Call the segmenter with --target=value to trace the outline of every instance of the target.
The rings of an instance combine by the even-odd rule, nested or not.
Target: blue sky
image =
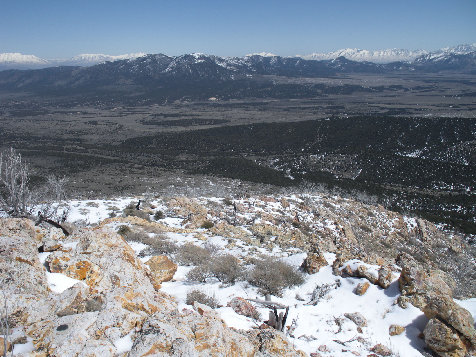
[[[336,0],[330,1],[310,0],[296,1],[269,0],[241,1],[187,0],[136,0],[132,1],[112,0],[0,0],[0,52],[19,52],[47,58],[66,58],[81,53],[121,54],[134,52],[161,53],[172,55],[194,52],[231,56],[263,51],[272,52],[283,56],[316,52],[326,52],[343,48],[383,49],[388,48],[426,49],[431,50],[459,44],[476,42],[476,0]]]

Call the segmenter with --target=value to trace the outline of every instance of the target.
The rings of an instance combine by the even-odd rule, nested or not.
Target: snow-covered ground
[[[394,275],[394,282],[385,290],[372,283],[366,293],[361,296],[354,294],[355,286],[366,281],[362,278],[345,278],[333,275],[331,267],[336,255],[329,253],[324,253],[328,264],[312,275],[305,275],[304,283],[299,286],[285,289],[282,296],[271,296],[271,300],[290,307],[285,332],[295,346],[309,354],[318,352],[323,356],[366,356],[373,346],[379,343],[385,345],[397,356],[420,356],[425,343],[419,336],[428,321],[421,311],[411,305],[403,310],[396,302],[399,295],[398,274]],[[269,309],[255,305],[262,318],[259,322],[238,314],[227,305],[234,296],[249,299],[264,299],[257,288],[242,280],[232,285],[224,285],[212,277],[205,283],[188,281],[186,275],[194,266],[179,266],[173,280],[162,284],[162,290],[176,298],[179,310],[192,308],[186,302],[187,293],[197,289],[216,299],[220,306],[216,310],[228,326],[240,329],[252,329],[268,319]],[[161,234],[179,246],[189,242],[202,247],[212,244],[220,249],[222,253],[232,254],[241,259],[252,256],[267,255],[278,257],[297,269],[307,255],[296,249],[284,249],[276,245],[272,248],[255,246],[236,239],[233,246],[229,246],[229,239],[205,229],[185,227],[186,217],[166,214],[172,211],[161,199],[150,202],[165,213],[165,217],[159,221],[166,228]],[[109,217],[120,214],[125,207],[139,199],[130,197],[104,201],[69,201],[70,212],[69,221],[96,224]],[[271,224],[265,214],[275,209],[282,209],[282,204],[274,200],[264,202],[260,197],[233,201],[237,205],[247,205],[262,213],[258,221]],[[47,278],[52,290],[58,293],[78,282],[61,274],[49,274]],[[315,304],[309,304],[313,290],[326,284],[332,288]],[[456,302],[468,310],[476,318],[476,298]],[[359,312],[367,321],[366,326],[360,327],[344,315]],[[199,198],[198,202],[221,205],[223,210],[234,208],[223,205],[223,199],[211,198]],[[394,324],[405,327],[405,332],[395,336],[389,336],[389,327]],[[132,342],[127,336],[115,343],[122,350],[127,351]],[[139,242],[128,242],[138,255],[147,248],[146,244]],[[362,264],[367,266],[368,270],[376,272],[379,267],[353,260],[347,263],[356,266]],[[290,206],[300,203],[299,197],[291,196],[287,198]],[[243,220],[256,221],[257,217],[243,212]],[[326,228],[330,230],[339,229],[331,222],[326,222]],[[405,222],[410,227],[416,224],[413,219],[405,217]],[[117,230],[119,223],[113,222],[106,224],[113,230]],[[44,261],[48,253],[40,253],[40,260]],[[150,257],[142,255],[141,260],[145,263]],[[240,229],[249,231],[250,226],[244,225]],[[310,217],[300,215],[303,222]],[[291,217],[294,209],[289,209]],[[386,222],[387,226],[391,226],[392,222]],[[334,208],[340,209],[337,202]]]

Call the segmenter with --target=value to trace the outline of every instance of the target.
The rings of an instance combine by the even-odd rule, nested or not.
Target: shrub
[[[12,148],[0,153],[0,208],[9,215],[15,217],[24,217],[30,215],[32,208],[32,194],[29,188],[30,178],[30,166],[22,160],[21,154]]]
[[[202,264],[204,265],[199,265],[190,270],[186,275],[187,280],[189,281],[200,282],[205,283],[207,278],[211,277],[211,273],[209,268],[210,268],[208,264]]]
[[[129,226],[125,225],[121,225],[118,229],[118,231],[117,232],[125,238],[126,235],[130,232],[131,232],[131,228]]]
[[[211,229],[214,225],[214,223],[208,220],[204,220],[206,221],[203,221],[200,227],[200,228],[207,229]]]
[[[243,273],[243,269],[241,265],[239,260],[234,256],[230,254],[220,255],[213,258],[210,262],[210,271],[211,275],[217,278],[221,282],[227,284],[233,284],[242,277]]]
[[[147,243],[150,238],[148,234],[142,231],[137,231],[130,229],[129,231],[122,235],[126,241],[131,241],[143,243],[149,245],[148,243]]]
[[[223,204],[227,206],[233,206],[233,201],[229,198],[224,198],[223,200]]]
[[[219,303],[215,297],[212,297],[207,295],[201,291],[196,289],[187,293],[186,302],[186,304],[191,305],[196,301],[197,302],[208,306],[212,308],[215,308],[219,307]]]
[[[212,243],[208,241],[204,244],[204,248],[208,251],[213,255],[214,255],[220,251],[221,249],[222,248],[218,245]]]
[[[146,212],[145,211],[136,209],[136,205],[134,203],[130,203],[123,211],[123,216],[125,217],[129,216],[133,216],[137,217],[150,221],[150,215]]]
[[[262,260],[256,261],[254,266],[250,272],[247,281],[251,284],[259,288],[260,292],[263,294],[270,294],[278,296],[281,296],[284,288],[302,284],[304,281],[302,274],[290,265],[276,258],[271,257],[267,257]]]
[[[199,265],[209,261],[211,257],[211,253],[207,249],[197,246],[192,243],[187,243],[180,247],[176,256],[177,261],[184,265]]]
[[[154,219],[156,220],[160,220],[164,218],[164,216],[163,212],[159,210],[160,211],[156,211],[154,215]]]
[[[173,254],[178,250],[178,246],[173,242],[169,240],[159,236],[153,236],[155,237],[150,237],[145,241],[142,242],[150,247],[141,252],[140,256],[153,255],[169,255]]]
[[[243,269],[238,259],[230,254],[216,256],[209,260],[204,261],[188,272],[187,277],[186,275],[188,281],[206,282],[206,278],[214,277],[224,284],[233,284],[243,276]]]
[[[161,235],[154,235],[152,236],[143,231],[138,231],[132,230],[129,226],[123,225],[118,228],[118,233],[122,235],[126,241],[140,242],[150,247],[141,252],[141,256],[152,255],[168,254],[172,254],[176,252],[178,248],[176,244],[170,241]]]

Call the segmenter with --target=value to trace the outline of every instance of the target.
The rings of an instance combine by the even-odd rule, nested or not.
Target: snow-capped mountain
[[[267,52],[252,53],[242,57],[224,57],[210,56],[198,53],[187,55],[172,57],[161,55],[170,59],[174,64],[194,61],[207,62],[209,58],[218,65],[227,69],[236,69],[248,66],[250,62],[268,62],[273,65],[280,62],[305,60],[318,61],[331,61],[342,57],[355,62],[371,62],[375,64],[385,64],[393,62],[419,63],[441,59],[454,55],[466,55],[476,51],[476,43],[444,48],[431,52],[424,50],[389,49],[383,50],[344,49],[327,53],[314,53],[307,55],[299,55],[291,57],[281,57],[275,54]],[[76,66],[87,67],[101,63],[123,60],[133,60],[148,56],[144,53],[133,53],[120,55],[92,54],[81,54],[68,59],[43,59],[33,55],[26,55],[19,53],[0,53],[0,70],[9,69],[35,69],[59,66]]]
[[[38,68],[44,67],[49,65],[48,61],[33,55],[27,55],[19,53],[0,53],[0,67],[7,67],[23,69]]]
[[[33,55],[27,55],[19,53],[0,53],[0,70],[7,69],[35,69],[59,66],[90,66],[109,61],[114,61],[128,59],[135,59],[145,55],[145,53],[135,53],[119,55],[91,54],[81,54],[68,59],[43,59]]]
[[[414,59],[414,63],[425,63],[430,61],[434,62],[439,61],[447,61],[449,57],[454,56],[462,55],[466,55],[473,52],[476,52],[476,43],[469,45],[460,45],[453,47],[444,48],[437,51],[431,52],[432,53],[423,54]]]
[[[475,44],[457,45],[459,46],[443,48],[439,50],[431,52],[424,50],[389,49],[381,50],[375,50],[353,49],[349,48],[327,53],[314,53],[307,55],[300,55],[296,56],[299,57],[310,60],[332,60],[340,57],[344,57],[350,60],[361,62],[363,61],[383,64],[400,61],[403,62],[412,62],[418,58],[422,57],[426,57],[429,59],[437,57],[442,57],[450,55],[461,55],[476,51],[476,42]]]
[[[386,63],[401,61],[409,62],[413,60],[419,56],[427,54],[429,51],[421,50],[413,50],[397,49],[375,50],[376,51],[359,49],[355,48],[353,49],[347,48],[349,49],[343,49],[327,53],[314,53],[307,55],[297,55],[299,57],[310,60],[331,60],[342,57],[355,61],[363,62]]]
[[[112,61],[128,59],[133,59],[147,55],[141,52],[139,53],[135,53],[119,55],[113,56],[115,55],[95,54],[82,54],[75,56],[68,60],[59,60],[60,65],[66,65],[64,64],[79,66],[89,66],[108,61]]]
[[[258,53],[251,53],[244,56],[247,57],[254,56],[269,57],[274,57],[279,56],[273,53],[267,52],[260,52]]]

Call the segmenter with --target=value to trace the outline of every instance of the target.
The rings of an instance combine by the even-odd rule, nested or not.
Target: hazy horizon
[[[28,0],[3,3],[0,18],[0,53],[15,53],[30,54],[47,59],[70,58],[79,54],[101,54],[116,55],[130,53],[164,53],[168,55],[177,55],[196,52],[224,56],[242,56],[250,53],[269,52],[284,56],[304,55],[316,52],[325,53],[347,48],[378,50],[395,48],[412,50],[421,49],[430,51],[462,44],[476,43],[476,25],[473,18],[476,13],[476,3],[470,0],[446,1],[441,0],[412,2],[406,0],[394,3],[371,0],[358,2],[347,0],[336,2],[313,1],[307,0],[292,4],[286,1],[269,1],[252,2],[247,0],[234,3],[215,1],[194,2],[190,0],[171,2],[139,0],[133,3],[107,0],[96,2],[88,0],[76,3],[56,1],[40,2]]]

